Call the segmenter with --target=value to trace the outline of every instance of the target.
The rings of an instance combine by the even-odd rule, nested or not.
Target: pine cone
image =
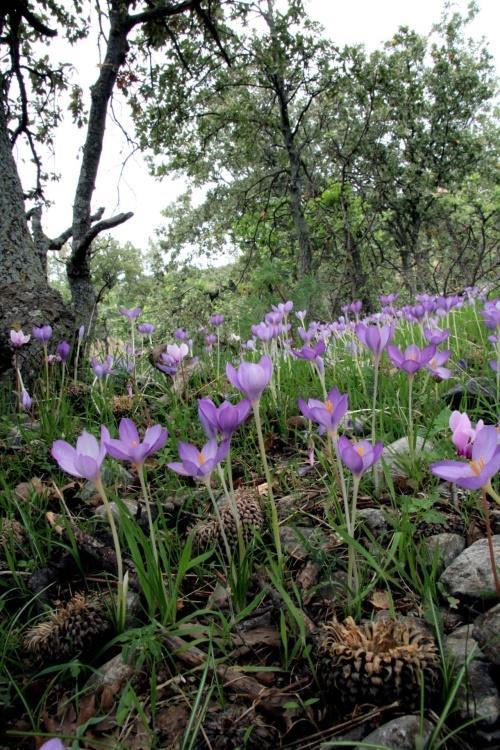
[[[0,547],[6,546],[13,542],[20,544],[25,540],[25,531],[23,526],[17,521],[13,519],[3,518],[0,522]]]
[[[254,531],[263,527],[264,519],[258,496],[254,493],[238,489],[236,493],[236,506],[241,524],[244,540],[247,542],[252,538]],[[223,547],[222,536],[218,520],[214,518],[198,526],[195,530],[195,542],[201,550],[215,543]],[[227,502],[220,510],[220,514],[226,537],[231,548],[236,548],[238,543],[237,525],[231,508]]]
[[[24,644],[25,649],[34,659],[38,663],[43,665],[64,662],[78,657],[91,655],[112,633],[112,623],[105,606],[97,597],[87,598],[82,594],[76,594],[67,604],[54,611],[46,620],[39,623],[30,629],[25,635]]]
[[[356,625],[351,616],[342,624],[335,620],[324,627],[317,650],[317,677],[331,705],[341,704],[346,710],[363,703],[385,705],[399,699],[406,711],[418,707],[420,699],[420,685],[422,681],[426,693],[433,693],[439,678],[439,663],[436,645],[433,638],[413,624],[388,618]]]
[[[129,417],[133,409],[134,405],[134,397],[127,395],[118,395],[113,397],[112,402],[112,409],[114,416],[118,419],[125,417]]]
[[[88,395],[89,390],[87,385],[82,383],[69,383],[66,388],[66,393],[69,401],[75,408],[82,409],[85,407],[86,399]]]
[[[203,722],[203,729],[206,739],[200,731],[193,750],[235,750],[241,748],[248,750],[261,750],[278,747],[278,733],[276,728],[265,724],[261,716],[243,706],[236,706],[232,705],[225,710],[208,711]]]

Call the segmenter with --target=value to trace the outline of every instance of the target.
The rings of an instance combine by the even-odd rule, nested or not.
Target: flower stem
[[[500,600],[500,580],[498,575],[492,538],[492,534],[488,502],[485,488],[482,488],[481,491],[483,511],[485,520],[486,529],[488,546],[491,566],[497,596]]]
[[[272,481],[266,455],[259,409],[259,402],[252,402],[252,407],[256,425],[258,441],[261,457],[267,484],[270,510],[272,531],[279,564],[281,567],[282,561],[282,551],[280,535],[278,515],[272,488]]]
[[[136,465],[136,466],[140,481],[142,493],[144,498],[150,533],[153,555],[156,564],[158,567],[159,561],[154,525],[152,516],[150,499],[144,475],[144,467],[143,463],[141,463]]]
[[[207,475],[204,482],[210,497],[216,517],[218,522],[226,552],[228,560],[229,567],[232,568],[232,553],[227,538],[222,520],[217,502],[212,489],[210,485],[210,475]]]
[[[334,448],[339,479],[342,497],[344,505],[344,510],[348,534],[352,536],[351,526],[349,505],[346,485],[338,444],[338,438],[335,433],[331,435]]]
[[[124,581],[122,556],[119,539],[113,514],[100,475],[94,479],[94,484],[102,499],[111,531],[113,540],[117,565],[118,584],[117,589],[117,628],[119,632],[123,631],[125,623],[126,611],[126,582]]]
[[[357,563],[356,551],[353,545],[351,543],[348,549],[348,576],[347,580],[349,593],[351,597],[356,598],[359,591],[359,577]],[[361,476],[353,475],[353,490],[350,525],[351,527],[350,536],[354,539],[355,524],[356,520],[357,500],[360,478]]]
[[[235,522],[237,532],[240,561],[243,561],[245,554],[245,546],[243,536],[241,521],[233,492],[229,492],[224,477],[224,473],[220,464],[218,464],[217,468],[222,487]]]
[[[371,440],[373,446],[375,445],[376,433],[376,410],[377,402],[378,382],[379,374],[380,356],[375,356],[374,361],[374,382],[373,387],[372,410]],[[373,475],[375,495],[377,498],[379,494],[379,473],[374,464],[373,471]]]
[[[415,454],[414,426],[413,423],[413,382],[414,378],[413,374],[410,374],[408,379],[409,383],[408,402],[408,435],[409,451],[410,459],[412,467],[414,466]]]
[[[499,504],[500,504],[500,496],[494,491],[490,481],[486,486],[485,484],[484,490],[491,496],[493,500]]]

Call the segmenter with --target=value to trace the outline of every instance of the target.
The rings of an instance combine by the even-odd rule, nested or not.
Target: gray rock
[[[480,539],[462,552],[444,571],[440,576],[440,580],[450,595],[472,599],[478,599],[491,598],[495,596],[495,588],[488,548],[487,539]],[[493,545],[497,561],[500,561],[500,535],[495,535],[493,539]]]
[[[363,738],[363,743],[369,743],[373,745],[377,745],[394,750],[414,750],[417,745],[417,741],[420,740],[422,745],[429,740],[433,729],[432,723],[424,719],[423,726],[423,736],[421,733],[421,721],[419,716],[409,715],[405,715],[397,718],[379,727],[368,735]],[[359,745],[355,750],[363,750],[363,746]]]
[[[481,649],[490,662],[500,667],[500,603],[487,612],[481,615],[475,620],[473,630],[473,636],[477,641]]]
[[[477,719],[482,723],[490,726],[495,724],[500,717],[500,697],[494,681],[490,674],[489,664],[472,634],[472,626],[464,625],[445,638],[444,643],[445,653],[450,660],[455,671],[457,671],[467,662],[466,674],[459,687],[456,696],[456,707],[461,719]]]
[[[129,499],[123,499],[122,502],[126,507],[133,518],[137,512],[138,504],[136,501]],[[94,516],[98,519],[105,519],[107,522],[107,513],[105,505],[101,505],[94,510]],[[114,518],[117,523],[120,519],[120,511],[116,502],[113,501],[109,503]]]
[[[382,454],[382,459],[388,468],[393,479],[404,478],[408,476],[407,469],[409,458],[409,438],[405,436],[384,447]],[[433,446],[429,441],[425,441],[421,436],[417,436],[415,450],[416,454],[423,453],[427,453],[433,450]],[[377,471],[380,477],[383,477],[383,472],[382,463],[377,463]]]
[[[460,554],[465,548],[465,540],[461,535],[450,533],[439,533],[429,537],[424,541],[431,561],[436,555],[439,559],[438,564],[440,570],[447,568]]]
[[[376,508],[366,508],[358,510],[357,516],[359,520],[376,539],[382,537],[388,532],[388,525],[384,513],[380,510]]]
[[[109,685],[122,685],[131,678],[135,671],[134,667],[125,661],[122,654],[119,654],[110,660],[102,665],[89,679],[86,684],[86,687],[95,689]]]

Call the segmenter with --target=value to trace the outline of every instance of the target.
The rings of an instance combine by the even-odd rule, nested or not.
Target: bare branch
[[[113,228],[127,221],[134,215],[133,212],[125,212],[127,213],[122,213],[98,222],[92,226],[83,239],[81,245],[88,247],[95,238],[102,232]]]
[[[60,250],[69,239],[71,238],[73,231],[72,227],[69,227],[57,237],[53,239],[49,240],[48,250]],[[100,220],[105,210],[105,207],[100,207],[91,217],[91,221],[94,222]]]

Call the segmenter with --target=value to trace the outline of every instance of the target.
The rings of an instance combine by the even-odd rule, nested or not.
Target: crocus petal
[[[51,450],[51,453],[53,457],[57,462],[62,470],[74,476],[81,476],[75,466],[76,451],[74,447],[64,440],[58,440],[53,443]]]
[[[167,463],[167,467],[180,475],[187,476],[191,476],[184,466],[183,463],[177,462],[169,462],[171,463]]]
[[[118,460],[128,461],[132,461],[131,447],[124,444],[123,440],[113,439],[105,440],[105,445],[106,449],[109,455]]]
[[[78,471],[80,475],[86,479],[91,481],[95,479],[99,472],[100,466],[93,456],[77,454],[75,458],[75,467]]]
[[[488,463],[492,458],[496,451],[497,447],[498,434],[495,426],[491,425],[487,425],[480,430],[475,439],[472,448],[472,460],[478,460],[483,459],[485,463]]]
[[[135,424],[131,419],[127,418],[122,418],[120,422],[118,430],[120,438],[120,440],[127,444],[129,446],[133,445],[134,443],[138,444],[140,441],[139,433]]]
[[[178,452],[180,457],[182,461],[189,461],[196,465],[200,464],[199,463],[199,452],[197,447],[192,444],[186,443],[181,441],[178,445]]]
[[[88,432],[84,431],[77,439],[76,448],[76,454],[84,454],[90,456],[95,459],[99,456],[100,448],[99,444],[96,438]]]

